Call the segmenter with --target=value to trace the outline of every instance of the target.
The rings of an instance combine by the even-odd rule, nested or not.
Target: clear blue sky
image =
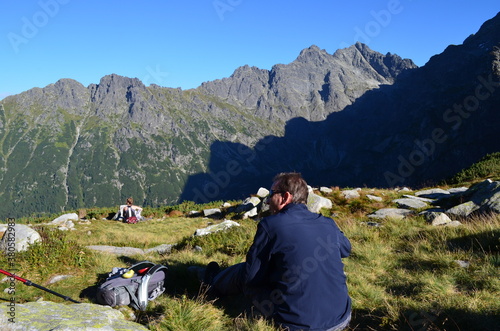
[[[0,35],[0,99],[10,94],[16,94],[34,87],[43,87],[62,78],[72,78],[87,86],[92,83],[99,83],[100,78],[112,73],[141,79],[147,85],[152,83],[166,87],[194,88],[205,82],[230,76],[236,68],[246,64],[268,70],[275,64],[292,62],[302,50],[314,44],[330,53],[360,41],[376,51],[383,53],[391,52],[412,60],[421,67],[434,55],[440,53],[450,44],[460,44],[471,34],[477,32],[483,22],[495,16],[500,10],[500,0],[312,0],[307,1],[263,0],[208,0],[188,1],[172,0],[122,1],[112,0],[13,0],[2,1]]]

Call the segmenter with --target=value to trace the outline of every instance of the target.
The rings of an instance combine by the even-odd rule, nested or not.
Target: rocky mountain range
[[[301,171],[310,184],[318,183],[335,186],[422,186],[447,177],[488,153],[499,151],[498,129],[500,122],[500,15],[496,15],[460,45],[451,45],[442,53],[431,58],[425,66],[418,68],[412,61],[393,54],[381,54],[360,43],[330,54],[314,45],[302,51],[296,60],[288,64],[277,64],[270,71],[248,66],[237,68],[231,77],[204,83],[196,89],[184,90],[143,84],[140,80],[111,74],[86,87],[72,79],[62,79],[44,88],[36,88],[2,99],[0,109],[0,199],[0,217],[18,217],[41,212],[54,213],[83,207],[119,205],[130,195],[139,205],[156,206],[191,200],[205,202],[221,199],[237,199],[270,182],[278,171]]]

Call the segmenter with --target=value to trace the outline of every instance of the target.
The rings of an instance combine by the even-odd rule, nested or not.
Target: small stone
[[[326,187],[320,187],[320,192],[327,194],[329,194],[333,192],[334,191],[330,188]]]
[[[74,276],[70,275],[55,275],[57,276],[53,276],[48,282],[48,284],[52,284],[63,280]]]
[[[261,189],[260,187],[257,193],[257,196],[261,198],[264,198],[268,196],[270,192],[265,188],[261,187]]]
[[[459,260],[455,260],[455,264],[456,262],[460,267],[464,268],[468,268],[470,266],[470,262],[469,261]]]
[[[347,190],[341,191],[341,192],[346,199],[352,199],[359,198],[360,196],[358,188],[353,190]]]
[[[376,196],[368,194],[365,196],[370,200],[380,202],[384,201],[383,200],[383,198]]]

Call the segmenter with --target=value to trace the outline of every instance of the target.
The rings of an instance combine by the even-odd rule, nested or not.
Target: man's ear
[[[292,203],[293,199],[293,195],[291,193],[287,192],[286,192],[282,194],[282,198],[281,203],[283,206],[288,204]]]

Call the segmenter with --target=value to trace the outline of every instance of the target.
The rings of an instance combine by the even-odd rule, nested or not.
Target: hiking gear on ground
[[[143,311],[146,309],[148,301],[153,300],[165,291],[164,285],[168,270],[167,266],[146,261],[142,261],[133,265],[128,268],[113,268],[106,281],[99,286],[97,293],[97,301],[101,304],[113,307],[121,305],[128,305],[135,309]],[[131,270],[135,273],[129,278],[122,277]]]
[[[74,300],[67,296],[58,293],[44,287],[40,285],[34,283],[29,280],[19,277],[11,273],[4,270],[0,269],[0,273],[4,274],[10,277],[22,282],[26,285],[29,286],[33,286],[42,290],[60,297],[67,301],[70,301],[76,303],[81,303],[81,302]]]

